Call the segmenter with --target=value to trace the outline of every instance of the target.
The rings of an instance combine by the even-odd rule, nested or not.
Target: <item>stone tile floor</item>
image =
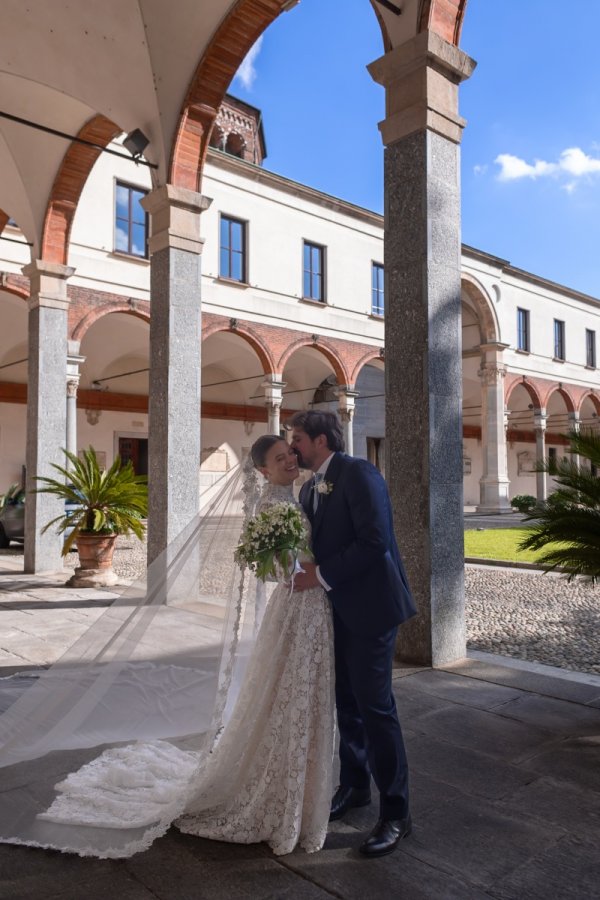
[[[200,840],[171,831],[145,853],[124,861],[86,860],[28,848],[0,846],[0,899],[23,900],[193,900],[339,898],[365,900],[393,897],[399,900],[547,900],[600,900],[600,678],[591,675],[556,677],[556,672],[540,666],[523,671],[514,660],[508,668],[497,658],[479,655],[442,670],[398,669],[394,685],[411,767],[414,832],[394,854],[379,860],[365,861],[356,853],[359,843],[376,818],[376,806],[352,811],[345,820],[332,825],[324,850],[312,856],[299,852],[277,859],[262,845],[244,847]],[[58,580],[19,573],[8,558],[1,559],[0,588],[28,619],[32,645],[22,648],[22,659],[0,659],[3,674],[34,664],[61,635],[49,633],[40,617],[37,636],[32,622],[56,603],[64,610],[65,640],[70,626],[81,627],[111,600],[104,591],[69,591],[68,603]]]

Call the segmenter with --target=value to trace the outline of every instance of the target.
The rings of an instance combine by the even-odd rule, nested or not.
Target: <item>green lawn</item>
[[[543,551],[520,551],[516,548],[527,532],[527,529],[487,529],[483,531],[469,530],[464,531],[465,543],[465,557],[478,557],[511,561],[516,562],[536,562]]]

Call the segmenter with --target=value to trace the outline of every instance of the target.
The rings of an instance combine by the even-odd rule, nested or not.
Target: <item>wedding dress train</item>
[[[17,841],[104,857],[123,857],[147,848],[173,821],[181,831],[206,838],[239,843],[267,842],[275,854],[289,854],[297,844],[310,853],[321,848],[325,839],[330,805],[334,732],[334,683],[332,618],[328,599],[321,588],[293,593],[287,584],[278,584],[269,599],[233,711],[210,753],[200,751],[180,740],[146,740],[109,748],[55,785],[56,798],[37,818],[35,840]],[[294,502],[290,487],[265,486],[258,510],[282,501]],[[77,844],[57,843],[44,837],[44,826],[61,827],[72,834],[78,832]],[[102,836],[102,846],[79,836],[89,827]],[[132,839],[111,841],[111,832],[127,829]]]

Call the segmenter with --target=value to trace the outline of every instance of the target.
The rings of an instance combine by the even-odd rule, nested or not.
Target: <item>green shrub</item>
[[[515,508],[520,512],[527,513],[537,504],[536,498],[531,495],[517,495],[511,499],[511,506]]]

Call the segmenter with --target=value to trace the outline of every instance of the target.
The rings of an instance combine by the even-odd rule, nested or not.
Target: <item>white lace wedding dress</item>
[[[232,715],[208,758],[164,740],[144,741],[108,749],[55,786],[58,793],[50,807],[37,818],[41,832],[25,843],[69,849],[80,854],[119,858],[147,848],[173,821],[181,831],[206,838],[237,843],[267,842],[276,855],[288,854],[298,845],[310,852],[320,850],[325,840],[330,806],[334,733],[334,685],[332,620],[329,602],[322,588],[292,593],[288,585],[278,584],[269,599]],[[77,845],[56,842],[43,834],[44,822],[87,831],[86,826],[100,830],[104,838],[101,852],[79,837]],[[267,485],[261,496],[259,510],[282,501],[294,502],[291,488]],[[116,847],[110,836],[117,829],[131,829],[131,838]]]
[[[322,588],[292,593],[288,585],[277,585],[268,603],[238,701],[233,714],[198,783],[192,786],[186,814],[175,822],[180,831],[208,838],[239,843],[267,842],[276,855],[290,853],[297,844],[309,852],[320,850],[325,840],[330,808],[334,730],[333,634],[330,604]],[[291,488],[266,485],[258,510],[282,501],[294,502]]]

